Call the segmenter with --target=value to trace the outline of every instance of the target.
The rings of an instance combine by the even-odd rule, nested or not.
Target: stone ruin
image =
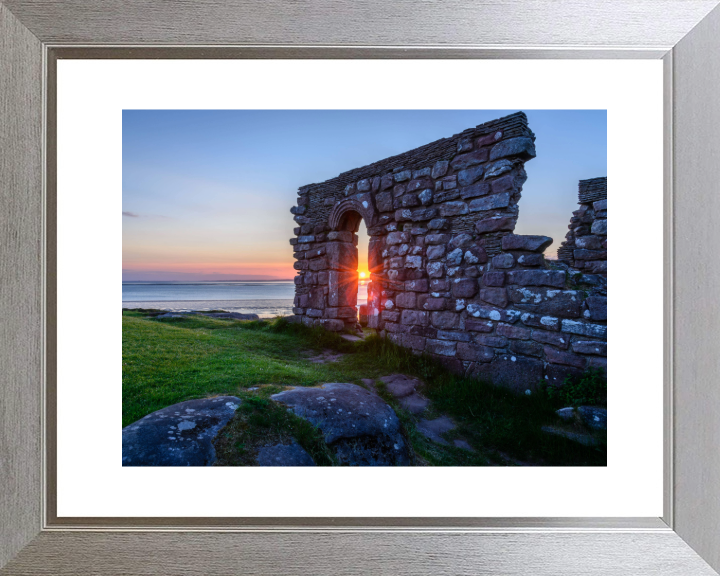
[[[358,231],[363,219],[370,237],[367,325],[397,344],[438,359],[452,371],[479,378],[522,392],[535,389],[541,381],[556,385],[589,367],[606,368],[606,178],[580,181],[580,209],[573,213],[568,237],[562,247],[559,261],[546,260],[543,253],[552,242],[550,237],[514,235],[523,183],[528,179],[523,164],[535,156],[534,135],[523,112],[518,112],[376,163],[349,171],[325,182],[300,187],[297,204],[291,210],[298,225],[290,242],[294,249],[296,293],[291,321],[335,331],[357,330]]]

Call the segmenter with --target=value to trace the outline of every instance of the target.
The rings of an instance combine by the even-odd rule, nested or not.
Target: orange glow
[[[364,272],[360,272],[359,275],[359,277],[364,279],[365,277],[366,279],[366,273]]]

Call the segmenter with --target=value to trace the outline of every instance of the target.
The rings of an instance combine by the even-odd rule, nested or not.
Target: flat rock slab
[[[448,416],[443,416],[433,420],[421,419],[417,425],[417,430],[428,439],[438,444],[445,445],[449,445],[448,441],[444,439],[441,435],[456,428],[455,424]]]
[[[226,425],[242,402],[239,398],[231,396],[223,396],[214,398],[191,400],[172,405],[152,413],[122,429],[122,466],[210,466],[215,460],[215,451],[213,441],[219,431]]]
[[[425,411],[428,407],[430,403],[428,399],[416,392],[415,392],[410,395],[400,398],[399,403],[404,409],[413,414],[417,415]]]
[[[248,320],[260,320],[259,315],[255,314],[249,314],[229,312],[222,312],[220,313],[201,313],[201,315],[214,318],[225,319]]]
[[[423,384],[421,380],[401,374],[394,374],[380,378],[380,380],[385,384],[388,391],[391,394],[396,398],[402,398],[411,395],[417,389],[421,388]]]
[[[341,337],[343,339],[350,342],[358,342],[364,340],[361,337],[349,334],[342,334]]]
[[[315,466],[315,463],[310,455],[297,443],[293,443],[288,445],[278,444],[278,445],[262,447],[258,452],[257,461],[258,466]]]
[[[342,359],[346,354],[333,352],[332,350],[324,350],[320,355],[313,357],[309,358],[310,363],[315,363],[322,364],[332,362],[336,362]]]
[[[400,431],[400,423],[394,411],[380,397],[357,385],[345,383],[329,383],[317,388],[308,388],[298,387],[273,395],[270,399],[289,407],[298,416],[308,421],[319,428],[323,434],[325,442],[330,446],[341,464],[356,465],[400,465],[409,464],[410,460],[407,445]]]

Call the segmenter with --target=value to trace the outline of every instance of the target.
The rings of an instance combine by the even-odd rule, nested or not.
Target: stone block
[[[469,151],[473,149],[473,144],[471,139],[467,138],[460,140],[457,145],[457,151],[460,152],[465,152]]]
[[[492,260],[492,264],[493,268],[504,269],[513,268],[515,260],[512,254],[499,254],[494,256]]]
[[[475,264],[483,264],[487,262],[488,258],[485,249],[478,245],[474,245],[469,247],[466,251],[463,257],[466,264],[474,265]]]
[[[393,196],[394,198],[398,198],[403,195],[406,191],[406,185],[404,184],[399,184],[394,186],[393,191]]]
[[[405,260],[405,268],[414,269],[418,269],[422,267],[422,256],[407,256]]]
[[[566,319],[562,320],[561,329],[564,332],[590,337],[599,338],[605,340],[607,339],[607,327],[599,324],[593,324]]]
[[[493,322],[489,321],[485,321],[465,320],[465,329],[469,331],[487,333],[492,332],[494,326]]]
[[[496,194],[504,192],[513,192],[515,189],[515,180],[513,174],[508,174],[497,179],[491,182],[492,194]]]
[[[558,364],[548,364],[545,369],[545,382],[549,385],[557,387],[562,387],[569,379],[573,379],[581,376],[583,372],[581,369],[570,366]]]
[[[429,260],[437,260],[441,258],[445,255],[446,249],[445,245],[432,245],[427,250],[427,256]]]
[[[501,216],[497,216],[495,217],[489,218],[478,221],[475,225],[476,232],[480,234],[501,231],[511,231],[515,228],[516,218]]]
[[[455,331],[437,330],[437,339],[454,341],[461,342],[470,342],[472,339],[472,335],[466,332]]]
[[[481,149],[476,151],[458,155],[454,158],[452,160],[450,164],[454,170],[461,170],[484,163],[488,160],[488,149]]]
[[[382,175],[380,182],[380,189],[382,190],[386,190],[392,187],[394,182],[394,179],[392,174],[387,174],[383,176]]]
[[[607,356],[607,346],[606,342],[592,341],[577,341],[572,344],[572,350],[577,353],[582,354],[589,354],[601,356]]]
[[[394,178],[395,182],[401,182],[408,181],[410,180],[412,176],[412,172],[409,170],[404,170],[398,172],[394,174]]]
[[[523,394],[527,390],[535,391],[543,376],[543,362],[539,360],[510,354],[498,354],[491,363],[477,363],[477,368],[473,373],[474,377],[485,380],[495,385],[508,388],[519,394]]]
[[[459,342],[457,348],[457,358],[467,361],[478,362],[488,362],[492,361],[495,355],[493,348],[485,347],[463,342]]]
[[[426,342],[425,351],[432,354],[443,356],[454,357],[456,353],[457,344],[456,342],[432,339],[427,339]]]
[[[432,207],[430,208],[419,208],[411,211],[411,220],[414,222],[424,221],[433,219],[437,216],[438,212],[437,208]]]
[[[534,327],[556,332],[560,330],[560,318],[549,316],[544,316],[528,313],[523,313],[521,316],[521,322],[527,326]]]
[[[428,279],[419,279],[409,280],[405,282],[405,290],[415,292],[428,292]]]
[[[475,318],[483,318],[498,321],[500,321],[511,324],[516,322],[521,316],[522,312],[510,309],[506,310],[481,305],[477,303],[471,303],[467,305],[467,313]]]
[[[488,165],[486,169],[485,175],[485,179],[497,177],[512,170],[513,166],[512,162],[506,159],[503,159]]]
[[[527,137],[515,137],[500,142],[493,147],[489,155],[489,160],[495,160],[515,156],[525,160],[528,160],[535,157],[536,153],[534,143],[532,139]]]
[[[593,202],[593,209],[596,211],[607,210],[607,199],[603,199],[605,200],[601,200]]]
[[[408,182],[406,190],[407,193],[414,192],[424,189],[434,187],[433,181],[429,178],[425,177],[426,178],[421,178],[412,180]]]
[[[439,212],[441,217],[450,217],[459,215],[463,215],[468,213],[468,207],[467,203],[460,201],[455,201],[453,202],[447,202],[443,204],[439,205]]]
[[[573,251],[574,258],[577,260],[591,261],[598,260],[607,260],[607,252],[604,250],[593,250],[577,249]]]
[[[507,346],[509,342],[508,338],[501,336],[479,333],[474,335],[474,340],[477,344],[494,348],[503,348]]]
[[[394,322],[398,322],[400,318],[400,311],[394,310],[386,310],[381,311],[381,317],[383,321]]]
[[[602,250],[606,241],[606,237],[603,236],[587,235],[586,236],[582,236],[575,239],[575,244],[576,248],[580,249],[593,250]],[[586,259],[592,259],[590,258],[583,258]]]
[[[438,298],[430,297],[425,300],[422,306],[424,310],[432,311],[436,311],[445,310],[447,301],[446,298]]]
[[[493,144],[501,139],[503,135],[503,131],[495,131],[488,134],[482,136],[476,139],[476,146],[480,147],[489,145]]]
[[[401,323],[404,325],[414,325],[427,326],[429,321],[428,312],[424,311],[412,310],[406,310],[401,311]]]
[[[591,227],[591,233],[597,235],[607,235],[607,219],[599,219],[594,221]]]
[[[450,289],[450,284],[449,280],[443,279],[432,279],[430,282],[430,290],[434,292],[439,292],[446,291]]]
[[[434,203],[438,204],[449,201],[455,200],[460,197],[460,190],[448,190],[450,191],[436,192],[434,196]]]
[[[590,368],[598,369],[606,373],[607,371],[607,359],[603,357],[589,356],[587,359],[587,367]]]
[[[326,246],[326,255],[329,267],[334,270],[346,270],[356,272],[358,265],[358,250],[352,243],[338,242],[329,242]]]
[[[314,271],[325,270],[328,268],[328,261],[324,258],[315,258],[309,262],[309,266],[310,270]]]
[[[460,189],[460,196],[464,199],[475,198],[486,195],[490,193],[490,184],[486,182],[478,182],[472,185],[466,186]]]
[[[450,235],[446,234],[428,234],[425,238],[425,244],[430,245],[437,245],[446,244],[450,239]]]
[[[435,311],[431,313],[431,323],[436,328],[445,330],[458,328],[459,322],[459,315],[451,311]]]
[[[518,265],[526,267],[537,267],[545,265],[545,259],[543,254],[539,253],[532,253],[530,254],[523,254],[517,255],[516,260]]]
[[[425,206],[432,204],[433,200],[433,190],[429,188],[423,190],[419,193],[417,197],[422,205]]]
[[[482,178],[484,171],[483,165],[478,165],[459,171],[457,175],[457,179],[458,183],[462,186],[469,186],[473,184]]]
[[[307,316],[311,318],[322,318],[323,314],[323,310],[319,309],[308,309],[306,312],[306,316]]]
[[[498,335],[513,339],[518,339],[527,340],[531,338],[531,329],[525,328],[519,326],[515,326],[508,324],[501,323],[497,325],[496,332]]]
[[[502,248],[504,251],[519,250],[531,252],[543,252],[553,242],[552,238],[546,236],[530,235],[522,235],[508,234],[502,238]]]
[[[456,298],[471,298],[478,292],[478,281],[472,278],[461,278],[453,281],[452,286],[452,295]]]
[[[379,212],[389,212],[393,210],[393,195],[389,192],[381,192],[376,195],[376,205]]]
[[[386,245],[393,245],[405,243],[410,242],[412,238],[411,234],[408,232],[395,231],[389,233],[386,238]]]
[[[590,296],[585,301],[587,309],[584,315],[588,319],[598,321],[607,321],[607,298],[599,296]]]
[[[541,357],[543,354],[543,346],[537,342],[522,340],[513,340],[510,344],[510,348],[511,352],[522,355],[528,356]]]
[[[489,271],[484,274],[482,278],[482,282],[484,286],[495,287],[500,287],[504,286],[505,280],[505,272],[500,270],[496,271]]]
[[[470,212],[486,211],[489,210],[507,207],[510,202],[510,196],[508,192],[503,192],[503,193],[486,196],[472,200],[468,206]]]
[[[390,333],[406,333],[410,328],[406,325],[390,322],[385,322],[385,330]],[[401,340],[400,342],[396,342],[400,345],[402,344]]]
[[[353,238],[353,233],[348,231],[332,231],[327,234],[327,241],[338,241],[342,242],[351,243]]]
[[[444,274],[445,265],[441,262],[431,262],[426,266],[427,273],[430,278],[441,278]]]
[[[334,307],[355,306],[357,298],[357,271],[347,272],[332,270],[328,273],[329,280],[328,305]]]
[[[560,333],[549,332],[542,330],[532,330],[532,339],[538,342],[555,346],[562,349],[567,349],[569,345],[569,338],[567,335]]]
[[[396,295],[395,299],[396,305],[400,308],[415,308],[416,304],[417,297],[414,292],[401,292]]]
[[[356,183],[356,187],[359,192],[369,192],[371,189],[372,185],[372,181],[369,179],[362,179]]]
[[[505,288],[495,287],[485,287],[480,290],[479,294],[479,298],[485,302],[489,303],[501,308],[506,307],[508,302],[507,292]]]
[[[578,318],[581,314],[582,304],[580,292],[571,290],[561,290],[536,287],[524,287],[510,286],[508,292],[510,301],[521,309],[545,316],[549,315],[562,318]]]
[[[439,161],[435,163],[432,169],[431,176],[435,179],[442,178],[447,174],[449,163],[448,161]]]
[[[421,202],[417,195],[413,194],[407,194],[401,197],[400,205],[404,208],[410,208],[420,206]]]
[[[514,284],[522,286],[547,286],[561,288],[565,287],[566,273],[561,270],[515,270],[508,273],[506,280],[508,284]]]
[[[298,237],[298,242],[302,244],[311,243],[315,241],[315,236],[313,235],[305,235]]]
[[[430,221],[427,226],[429,230],[442,230],[446,228],[448,224],[447,220],[443,218],[437,218]]]
[[[548,362],[555,364],[560,364],[570,366],[581,369],[584,369],[586,365],[586,360],[583,356],[578,356],[572,353],[561,351],[549,346],[545,346],[544,351]]]

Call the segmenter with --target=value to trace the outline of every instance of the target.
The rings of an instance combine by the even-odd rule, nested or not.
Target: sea
[[[254,313],[263,318],[292,315],[295,285],[292,281],[210,281],[206,282],[168,281],[122,281],[122,308],[129,309],[137,308],[156,309],[178,312],[183,311],[195,311],[224,310],[229,312]],[[364,304],[367,300],[367,282],[361,280],[358,291],[358,304]]]

